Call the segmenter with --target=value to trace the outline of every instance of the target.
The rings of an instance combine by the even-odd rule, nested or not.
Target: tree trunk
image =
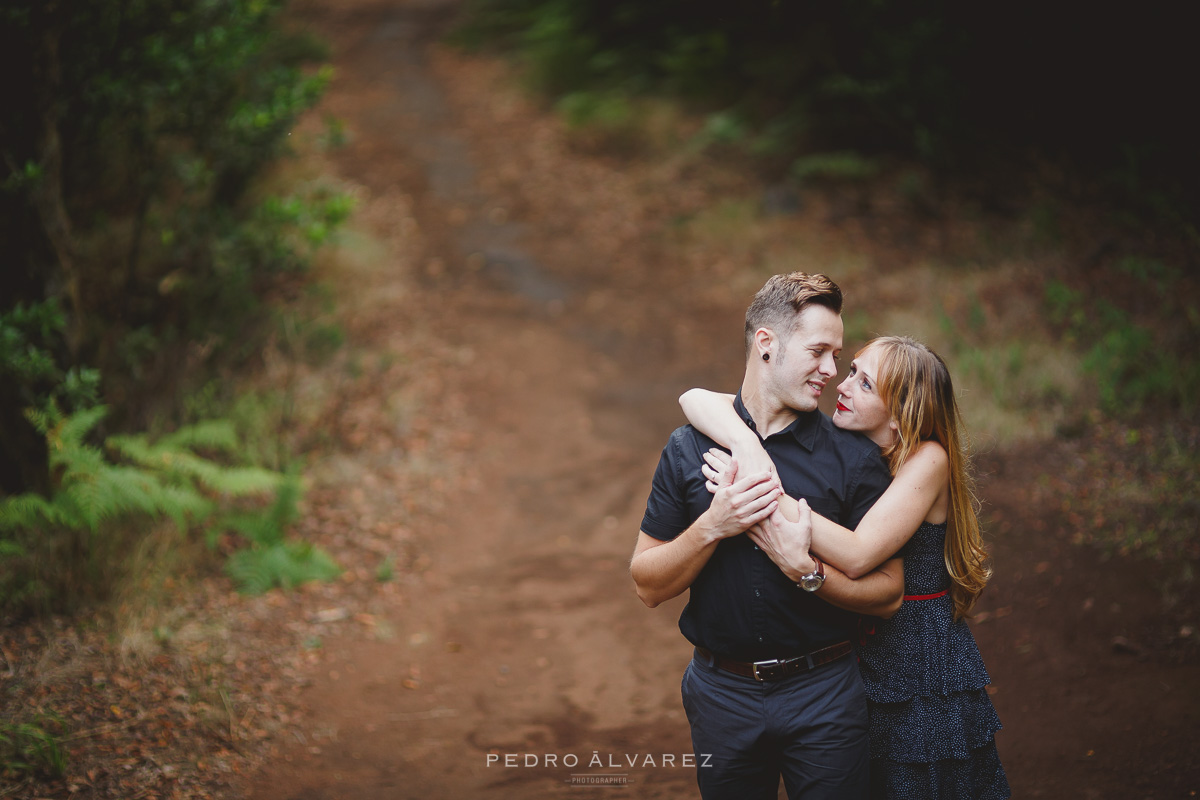
[[[44,7],[44,11],[52,20],[43,30],[40,46],[35,53],[38,61],[36,68],[41,86],[40,130],[35,150],[43,173],[31,188],[30,199],[58,262],[61,287],[48,286],[50,296],[61,294],[66,298],[68,310],[66,341],[72,357],[77,355],[81,346],[85,312],[72,226],[63,197],[63,154],[58,124],[60,111],[57,105],[61,96],[61,65],[59,51],[62,29],[59,4],[55,2]],[[10,164],[15,172],[18,165]]]

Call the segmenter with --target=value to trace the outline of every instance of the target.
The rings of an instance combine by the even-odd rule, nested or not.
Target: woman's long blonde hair
[[[924,441],[935,440],[943,446],[949,458],[949,510],[944,552],[945,565],[952,581],[950,593],[954,603],[955,618],[967,617],[991,575],[978,519],[978,505],[963,426],[949,371],[941,357],[923,344],[911,338],[890,336],[873,339],[859,353],[870,349],[878,355],[876,383],[881,397],[897,425],[896,438],[883,452],[893,476]]]

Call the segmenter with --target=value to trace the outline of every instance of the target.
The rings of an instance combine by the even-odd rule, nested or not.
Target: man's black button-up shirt
[[[798,587],[744,534],[722,540],[690,588],[690,598],[679,620],[680,630],[691,643],[730,659],[752,661],[792,657],[853,635],[858,615],[837,608]],[[801,413],[791,425],[767,438],[763,444],[775,464],[786,493],[806,500],[812,510],[852,530],[889,485],[891,477],[876,445],[861,434],[839,430],[823,412]],[[701,472],[702,454],[717,444],[688,424],[674,431],[662,453],[640,530],[657,539],[668,541],[682,533],[709,508],[712,499]],[[738,394],[734,406],[752,430],[755,425]]]

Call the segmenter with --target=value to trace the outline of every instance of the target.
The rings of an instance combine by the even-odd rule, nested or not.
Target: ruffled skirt
[[[891,800],[1000,800],[1011,795],[995,746],[994,735],[1002,726],[985,689],[990,681],[977,646],[965,622],[954,620],[950,597],[907,601],[893,619],[879,623],[858,648],[859,661],[869,703],[872,770],[872,798]]]

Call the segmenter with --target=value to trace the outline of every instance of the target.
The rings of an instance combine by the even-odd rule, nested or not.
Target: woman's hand
[[[710,492],[715,494],[718,489],[730,483],[738,468],[732,456],[726,452],[714,448],[703,454],[705,464],[701,466],[702,473],[706,479],[706,487]]]
[[[747,531],[749,537],[784,573],[791,581],[799,581],[800,577],[816,570],[816,563],[809,552],[812,530],[811,510],[801,498],[798,502],[801,520],[793,523],[777,510],[768,517]]]
[[[731,460],[736,461],[740,473],[744,475],[766,473],[777,476],[775,465],[762,448],[747,448],[748,456],[742,455],[735,451],[732,455],[714,447],[703,454],[707,466],[701,465],[702,472],[708,481],[707,487],[710,492],[715,492],[715,486],[720,483],[721,477],[728,468]]]

